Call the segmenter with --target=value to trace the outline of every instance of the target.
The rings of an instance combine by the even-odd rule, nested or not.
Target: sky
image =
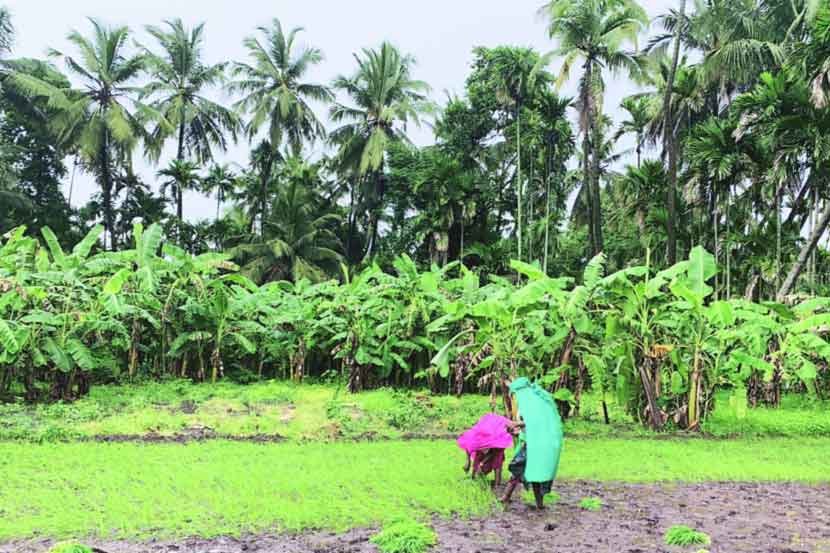
[[[536,15],[543,0],[422,0],[416,3],[392,0],[6,0],[17,32],[12,57],[45,57],[49,48],[75,54],[65,37],[72,28],[88,34],[90,27],[87,17],[93,17],[111,25],[128,25],[132,30],[134,40],[152,47],[153,42],[144,30],[146,25],[159,25],[166,19],[180,17],[188,25],[205,22],[205,59],[210,62],[247,59],[241,40],[278,16],[285,28],[304,27],[300,42],[321,48],[326,60],[309,73],[309,81],[328,83],[339,74],[351,74],[355,67],[354,54],[388,40],[418,61],[412,75],[432,86],[432,100],[443,103],[449,93],[462,94],[475,47],[505,45],[530,46],[541,52],[552,51],[556,44],[546,36],[544,21]],[[621,99],[638,89],[620,75],[607,80],[606,111],[618,122],[622,117],[617,107]],[[185,218],[192,220],[214,217],[215,201],[194,192],[185,196]],[[97,189],[91,176],[79,172],[75,177],[71,205],[78,206],[86,202]],[[217,161],[246,164],[249,146],[244,142],[217,156]],[[642,0],[641,4],[651,17],[664,13],[676,4],[678,0]],[[134,162],[137,172],[148,182],[155,182],[157,167],[149,164],[137,152]],[[419,129],[410,127],[409,136],[417,145],[428,145],[434,141],[428,125]],[[577,76],[560,91],[566,95],[574,95]],[[163,167],[172,154],[169,150],[159,163]],[[551,71],[559,71],[559,60],[552,60]],[[630,139],[619,142],[619,148],[631,147]],[[70,180],[67,176],[64,191],[68,193]],[[320,108],[319,113],[326,123],[325,110]]]

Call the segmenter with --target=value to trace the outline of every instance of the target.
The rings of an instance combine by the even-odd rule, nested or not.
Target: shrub
[[[370,541],[378,547],[382,553],[422,553],[426,551],[437,543],[436,533],[429,527],[415,521],[407,520],[400,520],[385,526],[382,531],[373,536]]]
[[[676,525],[669,528],[665,535],[665,543],[668,545],[684,546],[695,545],[709,545],[711,541],[710,537],[706,534],[684,525]]]

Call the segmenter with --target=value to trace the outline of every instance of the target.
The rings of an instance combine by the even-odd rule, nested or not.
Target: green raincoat
[[[519,441],[519,448],[523,440],[526,444],[526,460],[524,478],[525,483],[545,483],[553,481],[558,469],[560,455],[563,443],[563,432],[561,420],[555,403],[550,394],[539,386],[523,377],[515,380],[510,384],[510,391],[517,397],[518,411],[525,424],[523,439]]]

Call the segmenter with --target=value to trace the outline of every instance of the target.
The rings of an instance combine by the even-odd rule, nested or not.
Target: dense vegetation
[[[360,52],[355,70],[328,84],[307,81],[308,69],[324,61],[322,51],[298,44],[299,29],[285,30],[277,18],[244,40],[249,59],[212,63],[204,59],[205,25],[188,28],[178,19],[147,29],[153,44],[134,44],[129,29],[91,20],[92,33],[70,32],[71,52],[52,52],[69,74],[47,61],[10,58],[14,28],[8,12],[0,9],[0,48],[3,54],[0,97],[0,384],[1,398],[74,399],[87,394],[91,383],[141,378],[341,379],[352,392],[383,385],[422,386],[458,394],[479,389],[497,399],[504,379],[521,373],[539,379],[555,393],[565,416],[578,412],[585,389],[614,400],[644,425],[698,429],[722,388],[732,392],[732,402],[777,405],[786,391],[821,399],[830,394],[827,287],[823,279],[830,208],[826,193],[830,34],[830,5],[825,1],[712,1],[672,10],[656,21],[664,30],[646,37],[646,12],[633,0],[553,0],[542,9],[555,50],[545,54],[514,46],[476,48],[463,93],[436,106],[411,57],[388,42]],[[642,89],[620,105],[629,119],[616,123],[603,111],[608,75],[634,79]],[[93,174],[100,191],[89,204],[75,210],[61,191],[60,180],[77,170]],[[200,222],[184,220],[184,193],[191,189],[216,197],[216,214]],[[237,171],[221,161],[222,152],[235,140],[250,143],[250,163]],[[407,139],[407,127],[434,119],[435,145],[417,149]],[[150,184],[132,170],[135,155],[157,163],[175,153]],[[578,97],[563,98],[557,90],[579,68]],[[634,152],[620,151],[616,141],[626,134],[635,138]],[[325,143],[325,154],[312,161],[306,155],[314,142]],[[568,110],[576,110],[579,125],[571,126]],[[332,129],[317,114],[327,108]],[[213,100],[220,90],[232,100]]]
[[[605,276],[602,254],[590,261],[578,286],[567,277],[550,278],[537,266],[514,260],[515,278],[481,277],[457,262],[421,272],[407,255],[394,260],[394,272],[383,272],[376,264],[352,276],[344,266],[344,280],[253,283],[220,253],[189,255],[176,245],[163,243],[161,226],[134,226],[134,248],[90,254],[101,230],[96,228],[67,254],[49,230],[43,229],[43,243],[16,230],[1,246],[0,392],[9,395],[21,389],[27,399],[73,399],[88,392],[91,380],[112,381],[125,377],[180,378],[215,381],[229,374],[239,379],[327,377],[341,379],[352,392],[380,385],[426,384],[435,391],[484,390],[497,397],[503,379],[522,374],[537,378],[553,389],[565,412],[578,411],[582,392],[590,387],[604,398],[609,393],[636,418],[658,429],[669,423],[697,429],[721,386],[736,390],[736,399],[778,405],[783,391],[804,392],[818,399],[830,394],[827,364],[830,346],[820,335],[829,319],[830,298],[811,298],[792,306],[713,298],[714,257],[698,246],[687,259],[659,272],[648,265],[629,267]]]

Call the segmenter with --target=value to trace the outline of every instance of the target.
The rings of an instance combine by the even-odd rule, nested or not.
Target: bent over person
[[[465,472],[472,468],[472,476],[485,475],[491,472],[495,473],[494,486],[501,486],[501,479],[502,467],[504,460],[504,450],[513,445],[513,440],[508,430],[511,420],[493,413],[489,413],[482,416],[477,423],[458,438],[457,444],[466,454]]]
[[[544,509],[544,495],[550,493],[558,468],[563,441],[562,423],[554,400],[546,390],[524,377],[514,380],[509,386],[509,390],[515,397],[518,407],[518,412],[521,423],[510,427],[519,435],[513,459],[508,466],[512,476],[502,498],[503,505],[507,506],[516,487],[522,483],[526,489],[532,489],[537,509]]]

